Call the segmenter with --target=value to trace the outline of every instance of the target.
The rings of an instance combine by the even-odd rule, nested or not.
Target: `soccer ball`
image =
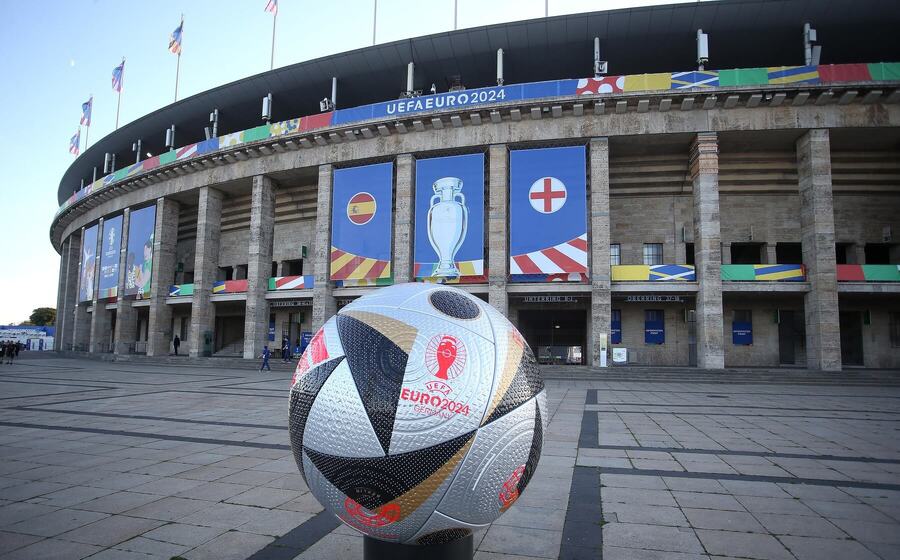
[[[373,538],[409,544],[440,544],[461,538],[492,522],[515,502],[531,479],[539,460],[546,421],[546,391],[532,352],[514,326],[491,306],[461,290],[441,285],[403,284],[382,288],[347,305],[316,333],[297,365],[290,396],[290,436],[294,456],[308,486],[319,502],[346,524]]]

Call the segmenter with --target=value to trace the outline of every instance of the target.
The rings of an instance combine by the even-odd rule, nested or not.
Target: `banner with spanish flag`
[[[336,281],[382,279],[391,278],[391,247],[393,162],[334,170],[332,210],[332,241],[330,267],[330,278]]]

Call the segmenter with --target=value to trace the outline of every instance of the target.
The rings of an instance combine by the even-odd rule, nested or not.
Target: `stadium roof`
[[[609,62],[610,75],[687,70],[695,66],[695,34],[698,27],[710,34],[710,68],[717,69],[802,64],[802,24],[808,21],[817,29],[823,64],[890,61],[900,61],[900,42],[896,38],[900,15],[896,0],[721,0],[715,1],[641,7],[552,17],[464,29],[397,41],[315,59],[251,76],[178,101],[125,125],[96,142],[70,165],[59,184],[58,200],[61,205],[82,182],[90,183],[94,166],[102,168],[104,152],[117,153],[117,162],[131,161],[133,140],[142,139],[144,150],[156,154],[164,151],[165,129],[175,123],[178,146],[202,140],[211,109],[220,109],[219,134],[233,132],[258,126],[261,98],[271,91],[274,98],[274,121],[318,113],[318,101],[330,93],[332,75],[338,77],[338,106],[346,108],[397,98],[405,87],[406,67],[411,60],[416,63],[415,89],[428,90],[433,82],[440,91],[446,91],[449,77],[459,75],[468,88],[494,85],[496,50],[503,47],[506,84],[592,76],[593,37],[600,36],[602,57]]]

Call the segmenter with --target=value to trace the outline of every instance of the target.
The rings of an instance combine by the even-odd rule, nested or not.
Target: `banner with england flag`
[[[487,281],[484,265],[484,153],[420,159],[416,163],[416,195],[414,259],[414,277],[419,281],[442,283],[475,283]]]
[[[513,150],[510,154],[510,274],[512,282],[587,281],[586,159],[585,146]]]
[[[332,237],[330,263],[330,278],[343,286],[357,285],[366,281],[391,278],[393,162],[334,170],[332,204]]]

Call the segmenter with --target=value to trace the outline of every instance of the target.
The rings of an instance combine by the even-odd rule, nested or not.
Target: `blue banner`
[[[332,243],[330,261],[331,280],[361,280],[387,278],[391,277],[392,217],[392,199],[393,163],[378,164],[335,170],[333,183],[332,218]]]
[[[130,212],[126,262],[124,295],[135,295],[139,299],[150,298],[153,257],[153,248],[156,205]]]
[[[611,321],[611,344],[621,344],[622,337],[622,333],[621,320],[617,321]]]
[[[510,271],[513,281],[520,275],[587,273],[586,171],[585,146],[515,150],[510,153]]]
[[[268,333],[268,340],[272,343],[275,339],[275,322],[271,321],[269,322]]]
[[[414,264],[414,278],[424,278],[449,279],[463,277],[484,276],[484,154],[474,154],[418,160],[416,164],[416,199]]]
[[[123,217],[121,215],[104,220],[102,247],[100,264],[99,299],[115,298],[117,294]]]
[[[491,87],[451,92],[400,99],[353,108],[336,110],[333,116],[332,124],[338,125],[378,118],[401,117],[410,114],[447,109],[452,109],[528,99],[534,99],[575,94],[578,79],[561,80]]]
[[[309,331],[302,331],[300,338],[300,351],[301,355],[305,351],[311,340],[313,336],[313,333]]]
[[[753,340],[752,323],[748,322],[741,322],[733,321],[732,326],[732,340],[734,345],[753,345]]]
[[[89,301],[93,299],[97,250],[98,224],[85,229],[82,240],[81,257],[81,267],[79,285],[79,301]]]
[[[664,320],[655,320],[651,321],[645,320],[645,344],[665,344],[665,329]]]

